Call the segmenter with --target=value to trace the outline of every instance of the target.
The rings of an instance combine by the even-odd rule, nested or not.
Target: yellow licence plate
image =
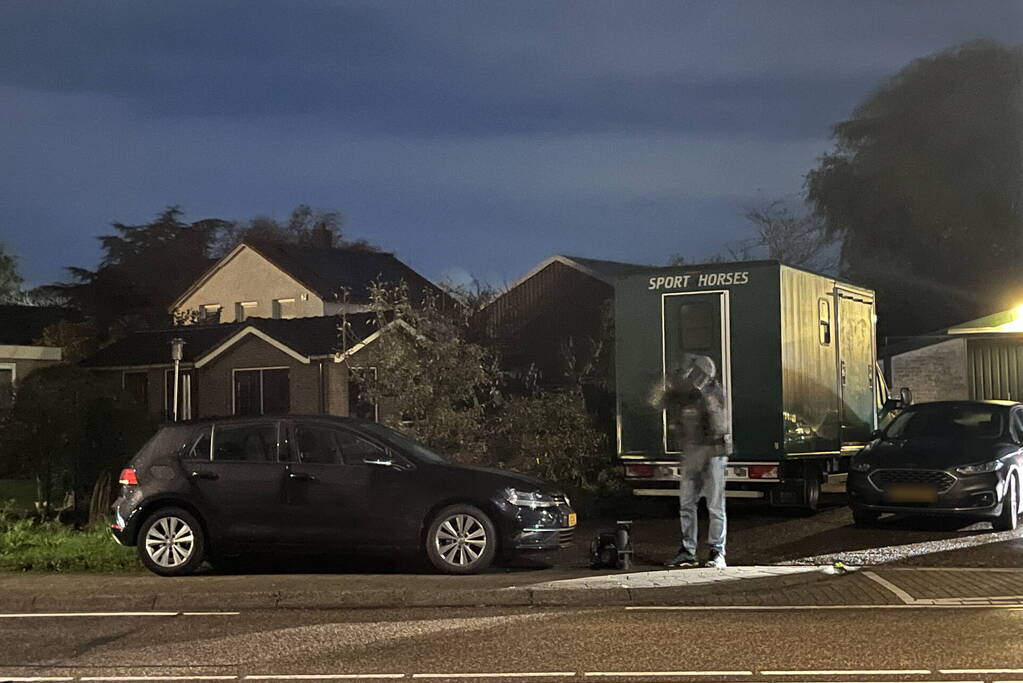
[[[887,488],[885,492],[886,499],[891,502],[912,503],[918,503],[933,502],[937,500],[937,489],[931,486],[921,485],[895,485]]]
[[[572,527],[576,526],[577,522],[577,513],[568,513],[568,527]]]

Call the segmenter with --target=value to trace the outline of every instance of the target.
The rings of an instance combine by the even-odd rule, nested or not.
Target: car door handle
[[[289,472],[289,478],[293,480],[304,481],[316,481],[316,477],[311,474],[303,472]]]
[[[207,471],[192,471],[190,474],[190,478],[194,480],[215,480],[219,479],[219,475],[213,472]]]

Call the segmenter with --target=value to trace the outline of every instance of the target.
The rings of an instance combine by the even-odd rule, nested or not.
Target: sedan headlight
[[[1003,467],[1003,462],[999,460],[995,460],[993,461],[971,465],[957,467],[957,472],[961,474],[968,475],[995,472]]]
[[[527,491],[513,488],[509,488],[504,491],[507,502],[513,505],[535,508],[553,507],[559,504],[551,495],[538,491]]]
[[[864,461],[858,462],[853,462],[849,465],[851,469],[857,472],[868,472],[871,468],[871,463]]]

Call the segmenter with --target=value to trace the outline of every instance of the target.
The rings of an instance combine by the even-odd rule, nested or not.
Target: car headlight
[[[535,508],[553,507],[559,504],[551,495],[538,491],[527,491],[513,488],[509,488],[505,490],[505,498],[510,504],[520,506]]]
[[[993,461],[971,465],[961,466],[957,467],[957,472],[961,474],[969,475],[973,474],[988,473],[996,471],[1002,468],[1003,464],[1001,460],[995,460]]]
[[[849,465],[851,469],[857,472],[868,472],[871,468],[871,463],[864,461],[858,462],[853,462]]]

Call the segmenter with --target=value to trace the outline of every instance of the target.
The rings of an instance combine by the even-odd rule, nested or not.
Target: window
[[[269,422],[242,425],[218,424],[213,433],[213,461],[254,462],[276,462],[277,444],[277,423]]]
[[[212,441],[211,439],[212,427],[205,427],[200,432],[188,452],[186,459],[195,460],[210,460],[212,457]]]
[[[366,460],[385,460],[389,457],[386,449],[348,430],[316,425],[299,425],[296,430],[296,438],[300,462],[316,464],[362,464]]]
[[[348,416],[378,422],[378,408],[377,404],[364,398],[363,394],[368,383],[376,381],[377,371],[376,367],[358,368],[349,368],[348,395]]]
[[[283,299],[277,299],[273,301],[273,317],[280,319],[290,319],[296,317],[297,309],[294,298],[285,298]]]
[[[907,410],[898,415],[885,430],[886,437],[893,439],[931,438],[973,439],[995,438],[1003,434],[1003,412],[1000,408],[981,405],[936,404],[929,406],[923,404],[918,408]]]
[[[290,382],[287,368],[259,368],[259,369],[234,370],[234,415],[259,415],[282,414],[290,411]]]
[[[208,304],[200,307],[199,322],[205,324],[218,324],[221,322],[222,308],[219,304]]]
[[[249,302],[238,302],[235,306],[235,321],[239,322],[243,321],[252,316],[256,313],[257,302],[251,301]]]
[[[133,397],[137,404],[144,408],[148,408],[148,372],[124,372],[122,378],[122,387]]]
[[[9,409],[13,403],[15,375],[16,366],[13,364],[0,364],[0,410]]]
[[[822,298],[818,300],[819,322],[819,342],[823,345],[830,345],[832,333],[831,316],[831,308],[829,299]]]
[[[1013,412],[1012,422],[1013,438],[1017,443],[1023,443],[1023,411],[1017,410]]]
[[[179,375],[178,410],[177,420],[190,420],[193,416],[193,406],[194,398],[193,378],[191,370],[180,370]],[[173,405],[174,370],[165,370],[164,410],[166,419],[174,419]]]

